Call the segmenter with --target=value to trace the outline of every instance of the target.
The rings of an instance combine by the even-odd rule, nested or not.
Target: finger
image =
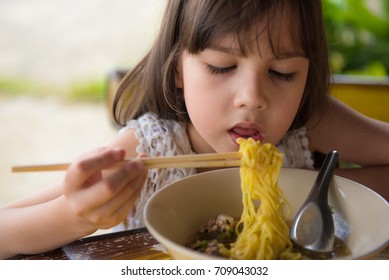
[[[100,228],[109,228],[118,224],[122,222],[127,216],[131,209],[133,209],[140,196],[143,186],[147,176],[147,171],[140,176],[139,176],[130,182],[114,197],[108,202],[94,212],[95,215],[100,219],[98,223]]]
[[[132,161],[125,164],[120,168],[116,171],[112,173],[107,177],[97,183],[92,187],[80,190],[77,195],[77,204],[80,208],[76,211],[82,216],[92,212],[97,212],[97,209],[108,203],[126,186],[132,181],[137,179],[138,177],[142,176],[142,172],[144,169],[143,163]]]
[[[115,225],[123,221],[131,210],[135,207],[137,202],[138,202],[143,188],[147,177],[148,172],[146,168],[144,171],[141,176],[140,176],[133,181],[131,181],[115,199],[115,201],[113,201],[114,205],[118,205],[114,211],[111,215],[111,217],[115,217],[116,221]]]
[[[125,150],[123,149],[108,149],[104,151],[103,151],[95,156],[92,155],[91,157],[87,158],[82,161],[82,167],[86,170],[90,172],[100,171],[101,170],[110,166],[118,161],[120,161],[124,159],[125,154]]]
[[[115,216],[120,217],[118,221],[118,223],[122,222],[128,215],[130,211],[134,209],[139,201],[145,182],[147,178],[147,172],[145,172],[145,176],[140,180],[141,187],[139,188],[127,199],[128,203],[123,203],[123,205],[117,209],[114,215]]]
[[[106,168],[124,159],[125,151],[122,149],[110,149],[105,148],[96,150],[92,153],[77,160],[69,167],[65,180],[68,191],[76,190],[83,186],[90,179],[96,175],[96,173],[101,173],[101,170]]]
[[[127,213],[132,209],[140,194],[143,185],[147,175],[146,169],[141,166],[138,167],[141,168],[141,172],[138,172],[137,176],[133,176],[128,182],[113,195],[102,203],[95,204],[94,210],[87,214],[87,219],[93,224],[101,228],[106,228],[111,227],[123,221]],[[134,174],[134,167],[131,168]],[[137,162],[132,164],[137,165]]]
[[[145,153],[139,153],[137,157],[138,158],[144,158],[149,156]]]

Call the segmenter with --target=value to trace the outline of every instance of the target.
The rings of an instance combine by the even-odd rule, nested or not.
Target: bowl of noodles
[[[330,254],[314,254],[294,248],[289,236],[289,227],[294,217],[310,191],[317,175],[316,171],[297,169],[281,168],[282,163],[278,162],[279,154],[270,148],[265,152],[257,147],[254,152],[258,152],[268,161],[262,164],[262,171],[242,168],[251,164],[246,162],[239,168],[228,168],[196,174],[170,184],[153,195],[146,204],[144,216],[146,226],[155,239],[165,248],[173,259],[370,259],[389,245],[389,203],[376,193],[364,186],[350,180],[334,175],[329,191],[329,203],[332,210],[336,235],[334,249]],[[258,157],[254,155],[250,158],[257,161]],[[264,157],[264,153],[270,153],[273,155]]]

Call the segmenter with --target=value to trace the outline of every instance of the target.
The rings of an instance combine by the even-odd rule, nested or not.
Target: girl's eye
[[[269,70],[269,74],[274,77],[280,80],[285,81],[289,81],[293,80],[293,79],[295,75],[295,73],[291,72],[293,73],[282,73],[277,71],[271,70]]]
[[[236,65],[225,67],[219,67],[208,64],[207,67],[208,71],[212,74],[225,74],[232,71],[236,69]]]

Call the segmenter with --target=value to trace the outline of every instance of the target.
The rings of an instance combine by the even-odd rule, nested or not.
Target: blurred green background
[[[380,76],[387,76],[389,72],[389,0],[324,0],[325,17],[330,54],[333,73],[338,74]]]

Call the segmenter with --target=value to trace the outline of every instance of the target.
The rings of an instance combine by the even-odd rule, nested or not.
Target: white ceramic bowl
[[[208,219],[223,213],[239,217],[242,210],[239,168],[232,168],[198,174],[173,183],[154,194],[147,203],[145,209],[145,224],[149,231],[167,250],[173,259],[216,259],[183,246],[200,228]],[[352,253],[344,259],[368,259],[374,256],[389,245],[389,203],[380,196],[368,188],[350,180],[335,176],[329,192],[330,205],[335,213],[334,217],[337,236],[343,240]],[[283,168],[280,175],[279,183],[291,207],[291,221],[310,191],[317,175],[316,171]]]

